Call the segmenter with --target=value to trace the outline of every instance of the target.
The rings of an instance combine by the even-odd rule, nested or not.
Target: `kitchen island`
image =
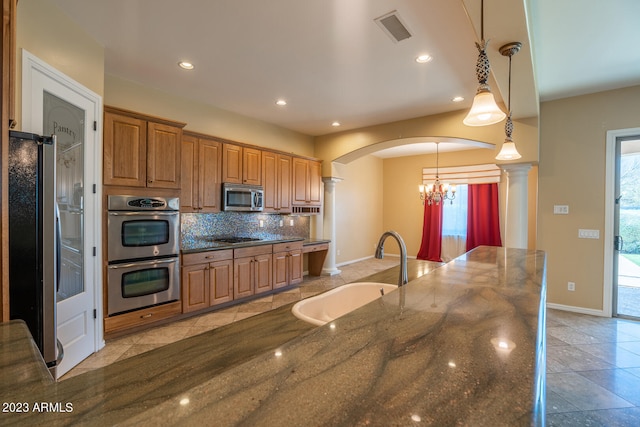
[[[544,425],[545,327],[545,256],[543,252],[489,247],[480,247],[411,281],[406,286],[317,329],[293,317],[288,306],[183,341],[181,352],[176,344],[147,353],[96,371],[55,384],[25,388],[17,386],[12,399],[73,403],[74,412],[54,413],[2,414],[2,424],[72,424],[80,420],[88,424],[103,425],[278,425]],[[214,349],[221,357],[203,367],[202,357]],[[157,371],[156,381],[141,381],[145,369]],[[177,372],[175,366],[185,365],[185,374]],[[193,368],[199,375],[187,375]]]

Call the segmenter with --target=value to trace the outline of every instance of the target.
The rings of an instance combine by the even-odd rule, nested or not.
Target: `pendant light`
[[[476,65],[476,74],[479,84],[471,109],[463,121],[464,124],[470,126],[483,126],[498,123],[504,119],[506,115],[498,106],[487,82],[490,72],[490,63],[486,51],[488,41],[484,41],[484,0],[481,0],[481,39],[480,43],[475,43],[479,53]]]
[[[505,126],[505,131],[506,137],[502,147],[499,153],[496,157],[496,160],[515,160],[521,158],[521,156],[517,150],[515,144],[512,139],[513,125],[511,117],[511,101],[510,97],[511,87],[511,57],[520,51],[521,46],[521,42],[512,42],[501,47],[499,51],[504,56],[509,56],[509,68],[508,91],[508,114]]]

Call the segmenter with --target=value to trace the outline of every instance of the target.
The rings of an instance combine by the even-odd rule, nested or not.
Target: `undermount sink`
[[[397,285],[373,282],[358,282],[347,284],[310,298],[305,299],[295,304],[292,309],[292,313],[301,320],[320,326],[325,324],[358,308],[376,299],[381,297],[383,293],[388,293],[397,289]]]

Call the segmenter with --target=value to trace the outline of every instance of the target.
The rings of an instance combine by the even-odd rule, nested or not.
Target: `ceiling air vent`
[[[395,10],[391,12],[375,19],[374,20],[393,41],[397,43],[412,36],[406,26],[402,21],[397,11]]]

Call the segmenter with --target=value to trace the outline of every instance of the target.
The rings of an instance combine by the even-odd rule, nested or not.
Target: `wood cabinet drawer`
[[[301,241],[297,241],[295,242],[289,242],[274,244],[273,247],[273,253],[285,252],[293,250],[301,250],[302,248],[303,242]]]
[[[318,243],[320,244],[307,245],[303,247],[303,253],[307,253],[321,251],[327,251],[330,244],[326,243]]]
[[[234,257],[237,258],[251,257],[259,255],[268,254],[272,254],[273,245],[257,245],[259,246],[254,246],[242,248],[234,249]]]
[[[149,324],[181,314],[182,309],[180,301],[174,302],[135,311],[111,317],[104,318],[104,326],[106,334]]]
[[[212,262],[217,261],[228,260],[233,259],[233,249],[224,249],[226,250],[209,251],[187,254],[182,255],[182,265],[184,266],[200,264]]]

